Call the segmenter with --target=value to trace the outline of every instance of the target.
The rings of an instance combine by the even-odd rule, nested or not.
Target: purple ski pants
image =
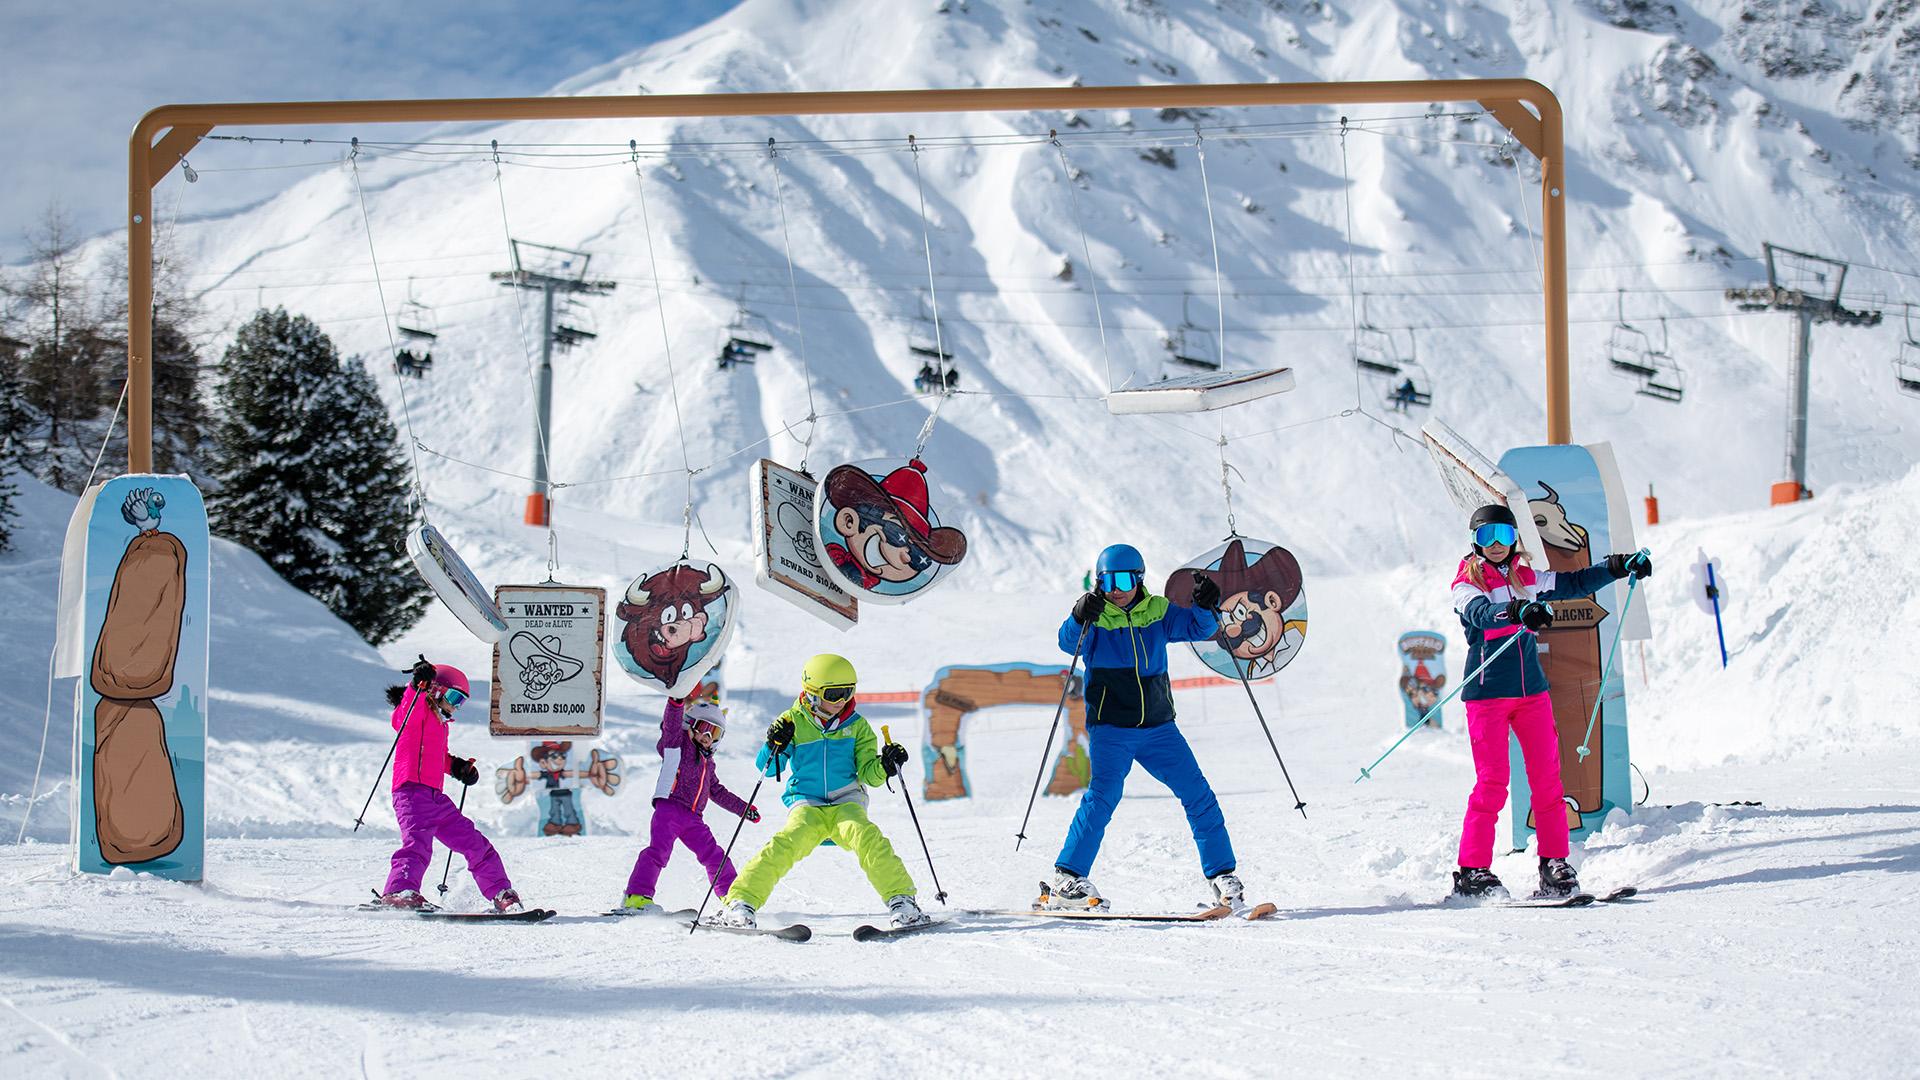
[[[655,801],[649,843],[640,853],[627,883],[626,894],[653,897],[660,874],[671,856],[675,841],[684,844],[707,870],[716,895],[725,896],[736,876],[735,870],[702,818],[678,803],[664,799]]]
[[[512,886],[497,851],[472,822],[461,813],[444,793],[422,784],[407,782],[393,790],[393,803],[403,843],[393,856],[385,891],[418,890],[432,859],[435,840],[463,856],[482,895],[491,898]]]

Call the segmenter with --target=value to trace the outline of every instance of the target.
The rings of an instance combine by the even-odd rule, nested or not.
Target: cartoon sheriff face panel
[[[1282,547],[1263,541],[1238,537],[1191,561],[1170,575],[1165,592],[1170,601],[1183,606],[1189,605],[1195,572],[1211,579],[1220,589],[1220,630],[1211,641],[1194,645],[1195,654],[1212,669],[1228,677],[1257,679],[1271,676],[1286,666],[1303,646],[1308,621],[1302,571],[1293,555]]]
[[[967,539],[958,529],[942,526],[931,504],[925,464],[917,458],[899,467],[874,472],[866,464],[843,464],[830,471],[816,495],[815,520],[823,564],[832,568],[839,584],[850,592],[884,603],[902,603],[934,584],[948,568],[958,564],[967,554]]]

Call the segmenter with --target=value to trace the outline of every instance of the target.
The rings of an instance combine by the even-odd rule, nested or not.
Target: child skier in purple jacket
[[[676,841],[685,845],[706,868],[715,893],[724,897],[737,873],[703,819],[702,812],[709,800],[750,822],[760,821],[759,811],[722,786],[715,775],[713,747],[724,736],[725,717],[717,702],[701,701],[689,705],[678,699],[670,699],[665,709],[657,748],[664,761],[654,796],[650,843],[639,855],[627,883],[622,911],[639,911],[650,907],[659,876],[670,857]]]

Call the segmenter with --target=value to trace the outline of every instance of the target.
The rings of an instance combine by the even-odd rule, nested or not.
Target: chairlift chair
[[[416,299],[413,294],[412,281],[410,277],[408,287],[408,298],[401,304],[394,317],[394,328],[400,337],[409,341],[430,342],[437,339],[438,330],[436,317],[429,306]]]
[[[1380,376],[1393,376],[1401,373],[1402,363],[1390,332],[1380,329],[1371,323],[1367,313],[1367,295],[1362,293],[1361,300],[1362,308],[1361,317],[1356,328],[1353,349],[1355,365],[1364,371]]]
[[[396,352],[393,364],[394,369],[397,373],[416,379],[423,379],[433,366],[433,358],[430,352],[417,353],[407,348],[401,348]]]
[[[1654,359],[1658,354],[1652,349],[1650,336],[1625,321],[1624,313],[1624,288],[1617,291],[1617,322],[1610,330],[1606,348],[1606,355],[1611,367],[1618,373],[1643,379],[1656,375],[1659,369]]]
[[[1408,358],[1400,366],[1397,376],[1388,380],[1391,387],[1385,402],[1391,410],[1406,413],[1415,408],[1432,408],[1432,380],[1423,367],[1417,362],[1417,341],[1409,328],[1410,351]]]
[[[1221,366],[1218,343],[1212,332],[1201,328],[1193,322],[1188,312],[1191,295],[1183,293],[1181,325],[1163,335],[1163,342],[1173,362],[1207,371],[1219,370]]]
[[[556,312],[552,332],[554,344],[564,349],[569,349],[597,338],[596,321],[591,308],[578,300],[570,298],[561,310]]]
[[[1897,388],[1901,393],[1911,396],[1920,397],[1920,341],[1915,340],[1911,325],[1911,305],[1906,305],[1903,311],[1903,325],[1905,332],[1894,361]]]

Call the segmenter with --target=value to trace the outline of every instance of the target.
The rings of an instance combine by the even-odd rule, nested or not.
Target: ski
[[[1232,910],[1224,905],[1188,913],[1117,912],[1105,910],[1053,909],[997,910],[969,911],[968,914],[1041,918],[1055,918],[1073,921],[1150,922],[1181,923],[1214,921],[1232,915]]]
[[[669,911],[657,905],[652,905],[642,909],[618,908],[599,912],[602,917],[632,917],[665,918],[684,921],[690,921],[699,914],[693,909],[685,909]]]
[[[1638,890],[1636,886],[1624,886],[1597,897],[1599,903],[1610,903],[1629,899],[1637,896]]]
[[[907,936],[918,932],[935,929],[948,925],[948,920],[940,919],[910,926],[900,927],[878,927],[871,925],[860,925],[852,932],[854,940],[864,942],[890,939]]]
[[[1583,907],[1595,903],[1598,898],[1588,893],[1576,893],[1565,897],[1549,896],[1537,896],[1524,899],[1503,901],[1499,906],[1511,908],[1527,907],[1550,908],[1560,908]]]
[[[1236,914],[1248,921],[1258,921],[1269,917],[1277,913],[1279,907],[1272,903],[1260,903]]]
[[[552,909],[533,908],[515,912],[458,912],[439,909],[417,911],[417,915],[423,919],[465,922],[499,922],[538,923],[553,917],[558,913]]]
[[[747,936],[770,937],[796,943],[801,943],[810,940],[812,930],[804,924],[792,924],[782,927],[774,928],[740,927],[726,926],[708,922],[702,922],[697,925],[701,931],[712,931]]]

